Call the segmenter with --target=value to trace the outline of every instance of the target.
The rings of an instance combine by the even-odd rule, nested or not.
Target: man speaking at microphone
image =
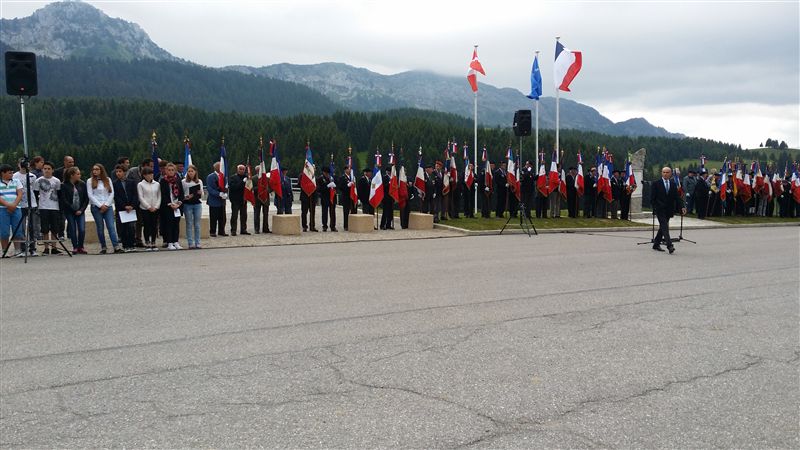
[[[657,251],[664,251],[659,244],[663,241],[666,242],[668,251],[671,255],[675,250],[669,232],[669,219],[673,217],[676,210],[680,211],[681,215],[686,215],[686,210],[683,201],[678,194],[678,186],[672,179],[672,170],[668,167],[663,167],[661,171],[662,178],[652,182],[650,191],[651,199],[651,204],[659,224],[659,228],[653,241],[653,249]]]

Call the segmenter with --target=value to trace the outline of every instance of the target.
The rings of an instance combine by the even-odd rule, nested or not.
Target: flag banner
[[[393,198],[395,202],[399,202],[399,189],[398,178],[396,169],[396,165],[392,165],[390,171],[389,195]]]
[[[309,197],[313,195],[316,190],[315,168],[311,150],[308,145],[306,148],[306,155],[303,169],[300,180],[301,189]]]
[[[488,196],[493,190],[493,174],[492,174],[490,161],[488,157],[486,148],[484,146],[482,154],[482,160],[484,163],[484,180],[485,188],[488,188],[488,191],[485,191]]]
[[[382,174],[380,170],[376,170],[372,178],[370,187],[369,202],[372,207],[376,208],[380,205],[383,200],[384,196],[383,181]]]
[[[635,178],[630,160],[626,161],[625,174],[625,180],[624,184],[628,193],[634,192],[637,187]]]
[[[584,196],[584,184],[583,165],[582,157],[580,153],[578,153],[577,158],[578,162],[577,167],[577,172],[574,183],[578,196]]]
[[[184,141],[184,171],[188,170],[189,166],[193,164],[192,160],[191,147],[191,143],[187,136]],[[181,175],[185,176],[185,173]]]
[[[721,178],[719,190],[719,195],[721,200],[724,201],[727,199],[727,190],[728,178],[727,174],[728,170],[728,163],[726,159],[723,163],[721,170],[722,174],[721,173]]]
[[[259,146],[259,164],[257,172],[258,181],[257,182],[257,197],[262,203],[266,203],[268,201],[269,187],[269,176],[266,169],[263,139],[260,139]]]
[[[255,198],[254,187],[252,179],[252,170],[249,156],[248,155],[246,164],[247,172],[247,179],[245,183],[244,199],[249,202],[253,205],[255,205]]]
[[[227,174],[228,170],[227,161],[226,150],[223,139],[220,149],[219,164],[220,168],[218,174],[218,179],[219,187],[220,191],[226,192],[228,185]]]
[[[563,168],[562,168],[560,173],[561,175],[559,181],[559,191],[562,197],[566,199],[567,195],[567,188],[566,183],[565,172]]]
[[[477,53],[477,48],[474,48],[473,55],[469,67],[467,78],[473,92],[478,92],[477,76],[477,72],[485,76],[485,72],[478,58]]]
[[[280,160],[278,154],[278,148],[276,140],[270,140],[270,153],[272,158],[270,168],[269,185],[270,189],[274,192],[277,197],[283,197],[282,186],[282,173],[280,165]]]
[[[549,195],[548,185],[547,180],[548,182],[547,174],[545,169],[545,165],[543,160],[541,160],[539,166],[537,177],[537,188],[541,195],[545,196]]]
[[[422,198],[424,198],[426,193],[426,188],[424,166],[421,153],[420,151],[418,162],[418,166],[414,182],[414,186],[416,187]]]
[[[572,51],[563,46],[558,40],[556,44],[554,68],[554,80],[556,89],[569,92],[569,86],[581,69],[582,65],[582,53],[579,51]]]
[[[548,183],[549,193],[555,192],[559,187],[559,173],[558,171],[559,157],[558,153],[554,151],[553,154],[550,167]]]
[[[349,196],[354,206],[357,205],[358,201],[356,186],[356,181],[355,176],[356,170],[352,156],[348,156],[348,165],[351,169],[349,179]]]
[[[538,56],[535,56],[531,72],[531,92],[526,96],[531,99],[538,100],[542,94],[542,79],[539,67]]]
[[[336,191],[336,187],[329,187],[329,199],[332,205],[335,204]],[[336,183],[335,182],[335,171],[335,167],[333,159],[331,159],[329,166],[329,170],[332,182]]]
[[[507,153],[507,167],[506,180],[509,185],[509,187],[516,197],[520,200],[520,195],[518,182],[518,178],[517,165],[511,148],[508,148]]]
[[[158,151],[157,149],[158,145],[156,140],[156,136],[154,131],[153,136],[151,143],[151,158],[153,162],[153,175],[156,180],[160,178],[160,169]]]
[[[408,200],[409,196],[408,187],[408,183],[404,166],[401,165],[399,175],[399,190],[398,203],[401,209],[406,207]]]
[[[469,169],[470,163],[469,158],[465,158],[465,167],[464,178],[467,189],[471,191],[474,180],[474,170]]]

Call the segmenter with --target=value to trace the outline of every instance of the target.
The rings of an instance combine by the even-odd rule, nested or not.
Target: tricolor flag
[[[722,164],[721,173],[722,171],[719,189],[719,194],[721,201],[725,201],[727,197],[727,193],[728,175],[727,177],[728,169],[728,163],[726,159]]]
[[[246,164],[247,174],[247,180],[245,183],[244,200],[249,202],[255,206],[255,195],[253,189],[252,174],[252,170],[249,157],[248,155]]]
[[[450,158],[449,151],[451,143],[449,141],[444,153],[444,160],[443,183],[443,187],[442,191],[443,195],[449,194],[450,190]]]
[[[278,154],[278,149],[276,140],[270,140],[270,154],[272,158],[271,163],[269,181],[269,188],[274,192],[277,197],[283,197],[282,186],[282,176],[280,164],[280,160]]]
[[[540,159],[537,180],[537,188],[540,193],[544,196],[550,195],[549,194],[547,179],[547,174],[545,170],[544,155],[543,153],[540,153]]]
[[[369,202],[372,207],[376,208],[380,205],[383,200],[384,196],[382,173],[380,169],[376,166],[371,182],[369,197]]]
[[[184,140],[184,171],[188,170],[189,166],[193,164],[192,160],[191,149],[191,142],[187,136]],[[184,174],[180,175],[185,176],[185,172]]]
[[[635,191],[637,186],[634,175],[631,162],[628,160],[625,167],[625,174],[626,172],[624,184],[628,192],[629,193]]]
[[[269,176],[266,170],[265,156],[264,152],[263,139],[262,137],[259,142],[259,160],[260,160],[257,172],[258,177],[257,188],[257,197],[262,203],[266,203],[268,201],[269,187]]]
[[[581,69],[582,63],[582,53],[579,51],[572,51],[564,47],[558,40],[556,44],[554,68],[554,79],[556,89],[569,92],[569,85]]]
[[[456,152],[454,151],[450,157],[450,181],[453,191],[458,180],[457,173],[456,159],[455,158]]]
[[[399,203],[399,184],[397,171],[396,166],[392,163],[390,171],[390,177],[389,194],[394,200],[394,201]]]
[[[565,177],[565,172],[563,168],[561,170],[559,182],[559,191],[562,197],[566,199],[567,195],[567,187]]]
[[[576,189],[578,196],[583,196],[584,192],[584,181],[583,170],[582,163],[583,165],[582,157],[579,152],[577,155],[578,164],[577,165],[577,173],[575,179],[574,185]]]
[[[507,171],[506,178],[507,176],[507,181],[512,191],[519,200],[520,198],[520,190],[519,188],[517,166],[513,153],[512,149],[509,147],[507,151]]]
[[[680,197],[684,197],[684,192],[681,180],[681,174],[680,170],[677,166],[673,173],[673,181],[676,185],[677,186],[678,194]]]
[[[533,63],[532,67],[531,76],[531,93],[526,96],[531,99],[538,100],[542,94],[542,79],[539,67],[538,56],[536,56]]]
[[[478,92],[477,77],[477,73],[480,73],[485,76],[485,72],[481,64],[478,59],[477,52],[477,48],[474,48],[473,55],[469,67],[467,78],[473,92]]]
[[[760,167],[760,163],[756,161],[754,164],[755,168],[754,172],[755,172],[754,188],[756,192],[760,192],[765,191],[764,177]],[[768,184],[770,183],[765,183]]]
[[[484,163],[484,179],[485,187],[489,188],[488,194],[493,191],[493,175],[491,169],[490,161],[488,157],[486,148],[484,146],[482,154],[482,160]]]
[[[154,130],[153,135],[151,142],[151,158],[153,162],[153,175],[155,180],[158,180],[160,177],[160,169],[158,153],[157,149],[158,145],[156,139],[155,131]]]
[[[559,187],[559,175],[558,171],[559,155],[555,150],[551,161],[551,165],[549,173],[549,178],[548,182],[549,192],[555,192]]]
[[[348,182],[349,186],[349,196],[351,200],[353,205],[357,205],[358,201],[356,186],[356,181],[355,177],[356,169],[351,155],[348,155],[347,163],[350,168],[350,174]]]
[[[409,196],[408,189],[408,183],[404,166],[401,164],[399,175],[399,194],[398,203],[401,209],[405,208],[407,204]]]
[[[329,170],[332,182],[336,183],[335,182],[335,165],[333,159],[331,159],[329,166]],[[336,191],[336,187],[329,187],[329,198],[332,205],[335,203]]]
[[[301,190],[309,197],[313,195],[316,190],[315,167],[310,147],[307,144],[306,151],[306,157],[305,157],[303,170],[300,179]]]
[[[418,160],[418,167],[414,181],[414,185],[417,189],[423,199],[426,193],[426,187],[424,167],[422,158],[421,147]]]
[[[374,155],[375,159],[375,165],[373,169],[373,177],[376,173],[380,172],[380,168],[382,165],[382,156],[380,152],[376,150],[376,154]]]
[[[800,175],[798,172],[797,165],[795,164],[791,179],[790,191],[795,201],[796,202],[800,202]]]
[[[474,182],[474,170],[470,170],[470,162],[468,156],[465,160],[465,167],[464,178],[467,190],[471,190],[472,186]]]
[[[783,194],[783,187],[782,180],[780,176],[777,171],[773,174],[772,179],[773,196],[777,197]]]
[[[604,151],[602,158],[598,154],[596,158],[598,162],[598,169],[597,192],[602,194],[608,203],[612,201],[612,196],[610,180],[609,164],[606,158],[607,152]]]
[[[220,172],[218,172],[218,182],[220,191],[225,192],[227,191],[228,184],[227,175],[228,168],[227,163],[226,149],[224,143],[224,138],[223,140],[220,149],[219,164]]]

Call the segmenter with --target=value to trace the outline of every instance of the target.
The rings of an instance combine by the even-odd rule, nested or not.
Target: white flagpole
[[[556,130],[555,149],[557,153],[559,150],[559,89],[560,88],[556,87]],[[561,37],[556,37],[557,42],[560,38]]]
[[[538,155],[539,149],[539,100],[537,97],[535,104],[535,130],[536,134],[535,139],[535,151]],[[538,58],[539,51],[535,51],[535,59],[539,59]],[[538,172],[538,167],[537,170]]]
[[[473,143],[474,157],[476,159],[472,160],[477,164],[477,90],[474,94],[474,139]],[[477,199],[478,191],[477,193],[477,186],[475,190],[474,201],[474,215],[478,216],[477,215]],[[477,49],[478,45],[474,45],[475,52]],[[476,87],[477,85],[477,74],[476,76]],[[478,167],[475,164],[474,167]]]

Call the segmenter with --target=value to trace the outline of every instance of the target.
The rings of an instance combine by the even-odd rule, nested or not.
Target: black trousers
[[[497,218],[503,217],[505,210],[506,206],[507,196],[505,191],[502,192],[496,191],[495,200],[496,198],[496,205],[495,213]]]
[[[585,195],[583,198],[584,204],[584,218],[590,218],[595,216],[595,208],[596,198],[594,195],[588,196]]]
[[[262,203],[261,199],[256,198],[254,209],[254,222],[255,232],[258,233],[262,231],[266,233],[270,231],[269,228],[268,218],[269,208],[269,198],[266,203]],[[262,218],[263,220],[263,228],[262,225]]]
[[[404,208],[400,208],[400,218],[401,228],[403,229],[407,229],[409,224],[410,212],[411,208],[409,203],[406,203],[406,205]]]
[[[143,234],[144,242],[154,244],[157,236],[158,210],[152,212],[148,210],[140,209],[139,213],[140,212],[143,219]]]
[[[230,225],[232,233],[236,233],[237,224],[237,219],[241,222],[240,227],[240,231],[243,232],[247,231],[247,201],[237,202],[231,201],[231,214]]]
[[[654,239],[653,244],[655,246],[661,244],[662,240],[667,243],[666,244],[668,248],[673,246],[670,235],[669,230],[669,217],[665,214],[656,213],[656,217],[658,222],[659,227]]]
[[[373,215],[374,213],[374,209],[369,202],[370,201],[363,201],[362,199],[362,210],[363,214]]]
[[[330,201],[321,201],[322,213],[322,220],[323,230],[327,229],[329,224],[331,229],[336,229],[336,212],[335,203],[331,203]]]
[[[224,203],[223,206],[209,207],[209,212],[210,218],[209,222],[211,235],[216,235],[218,229],[221,234],[225,234],[226,217],[226,213]]]
[[[481,216],[484,218],[490,218],[490,213],[491,193],[484,190],[479,198],[482,199],[481,204]]]
[[[315,230],[315,221],[316,199],[315,197],[310,197],[303,192],[302,191],[300,195],[301,203],[301,217],[302,227],[305,232],[308,229],[310,224],[310,229]],[[310,222],[308,218],[310,212]]]
[[[173,208],[162,208],[160,211],[160,218],[161,234],[165,243],[175,243],[179,241],[179,235],[180,217],[175,217]]]
[[[536,218],[547,218],[548,208],[548,198],[539,192],[536,197],[535,201],[536,205]]]
[[[475,205],[475,186],[474,183],[472,189],[462,191],[464,210],[465,217],[471,218],[474,217]]]
[[[567,201],[568,217],[573,218],[577,218],[578,201],[578,197],[576,193],[572,193],[568,190]]]
[[[380,223],[380,229],[393,228],[393,222],[394,204],[393,200],[382,203],[383,208]]]
[[[620,201],[621,213],[621,220],[628,220],[629,218],[630,207],[631,197],[630,195],[624,194]]]
[[[123,248],[133,248],[135,245],[134,234],[135,236],[135,226],[136,222],[122,223],[119,216],[119,211],[115,211],[116,221],[116,226],[118,231],[119,239],[122,244]],[[142,215],[137,213],[137,219]]]

